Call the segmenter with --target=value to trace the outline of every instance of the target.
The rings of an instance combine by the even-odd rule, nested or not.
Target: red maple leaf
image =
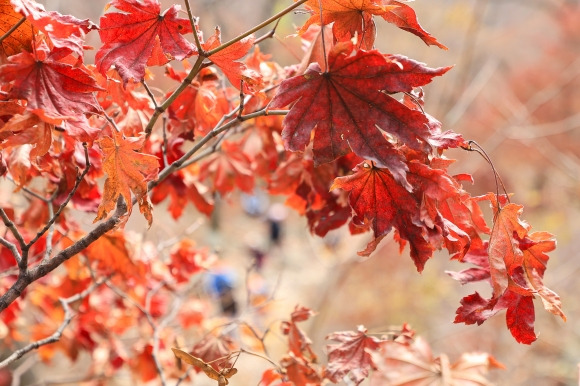
[[[95,131],[86,124],[85,113],[101,111],[93,92],[101,90],[91,73],[87,68],[70,55],[66,49],[54,49],[50,52],[45,43],[41,43],[36,47],[35,54],[22,52],[9,58],[7,64],[0,66],[0,80],[13,83],[8,97],[27,100],[27,110],[37,115],[45,122],[59,124],[64,120],[70,120],[73,127],[79,123],[82,127],[80,132],[76,130],[71,134],[80,136],[82,140],[90,140]]]
[[[296,306],[291,315],[290,321],[283,321],[281,326],[283,334],[288,336],[288,344],[290,352],[295,358],[301,359],[307,362],[316,362],[317,358],[311,347],[312,341],[307,336],[302,329],[297,326],[298,321],[299,322],[305,321],[315,314],[311,309],[301,306]]]
[[[411,255],[419,272],[423,270],[425,262],[432,256],[433,248],[427,238],[428,228],[421,218],[420,203],[416,196],[395,180],[394,176],[386,169],[378,168],[365,161],[354,169],[355,174],[337,178],[330,189],[339,188],[350,192],[349,197],[350,204],[356,214],[353,220],[355,224],[362,226],[370,223],[374,234],[374,238],[364,251],[358,253],[365,256],[373,252],[380,241],[394,227],[398,230],[399,236],[410,243]]]
[[[213,190],[223,194],[230,192],[237,186],[241,190],[248,193],[252,191],[254,187],[254,176],[251,167],[251,162],[247,156],[239,150],[239,143],[224,141],[222,144],[222,151],[212,154],[200,167],[199,177],[201,181],[211,177],[213,181]]]
[[[197,247],[194,241],[189,239],[183,239],[171,249],[170,260],[168,267],[172,276],[176,279],[178,283],[188,282],[193,275],[203,270],[208,268],[212,261],[206,249]]]
[[[410,109],[387,94],[408,91],[415,87],[429,83],[432,77],[444,74],[449,68],[430,69],[419,63],[400,56],[386,57],[376,51],[354,51],[352,43],[347,42],[336,45],[328,56],[329,69],[323,72],[318,64],[311,64],[305,74],[284,80],[268,108],[281,108],[296,101],[284,120],[282,135],[286,149],[294,151],[303,151],[310,141],[314,129],[314,160],[316,165],[329,162],[352,151],[362,158],[374,161],[379,166],[388,168],[399,181],[405,181],[404,157],[385,137],[384,133],[392,134],[411,148],[425,151],[429,150],[430,120],[421,112]]]
[[[191,350],[191,354],[209,364],[217,371],[219,371],[223,368],[233,367],[232,366],[233,361],[227,358],[230,353],[236,349],[236,345],[230,337],[223,335],[217,336],[209,333],[208,335],[195,344]]]
[[[230,91],[240,94],[231,88],[225,90],[220,87],[222,83],[215,69],[211,68],[203,68],[194,81],[176,98],[175,102],[169,107],[168,112],[170,119],[170,130],[176,135],[183,133],[188,134],[188,137],[192,135],[206,135],[210,130],[214,128],[221,118],[231,110],[231,102],[227,99],[231,96]],[[171,77],[181,82],[186,78],[186,72],[179,73],[170,68],[171,73]]]
[[[4,38],[0,43],[0,57],[4,58],[18,53],[24,50],[30,51],[32,47],[33,35],[33,29],[29,20],[26,20],[25,22],[18,26],[14,32],[8,36],[2,37]],[[9,0],[0,0],[0,15],[2,15],[0,22],[0,34],[3,35],[16,26],[22,17],[22,15],[15,11],[14,8]]]
[[[30,24],[48,36],[54,47],[66,49],[82,58],[83,55],[85,34],[91,30],[97,28],[94,24],[87,19],[83,20],[78,19],[70,15],[64,15],[53,11],[47,12],[41,4],[31,0],[10,0],[15,10],[25,16]]]
[[[254,94],[260,89],[262,80],[260,74],[249,68],[242,62],[237,60],[245,56],[254,45],[254,36],[250,35],[210,56],[209,59],[221,69],[234,87],[240,89],[242,80],[244,85],[243,90],[247,93]],[[220,29],[216,27],[214,34],[202,45],[205,50],[209,51],[221,45],[221,34]]]
[[[338,341],[341,343],[327,345],[328,359],[328,365],[325,371],[325,377],[334,383],[338,383],[348,374],[351,381],[358,385],[369,375],[369,370],[375,367],[372,361],[370,352],[378,350],[380,339],[367,335],[367,329],[360,325],[357,332],[349,331],[331,333],[325,339]]]
[[[322,383],[322,378],[318,372],[307,359],[300,357],[296,357],[292,351],[288,355],[280,360],[280,365],[284,368],[290,384],[296,386],[320,386]],[[279,386],[283,386],[287,382],[284,382]]]
[[[522,206],[510,203],[500,209],[496,196],[490,193],[484,197],[490,200],[496,212],[494,225],[489,242],[483,243],[481,248],[472,250],[465,256],[464,261],[473,263],[481,268],[471,268],[458,273],[448,272],[453,278],[463,283],[490,279],[493,289],[493,296],[489,299],[482,298],[477,292],[462,299],[461,305],[456,312],[455,323],[481,324],[502,309],[506,309],[506,324],[517,342],[531,344],[536,338],[534,327],[535,314],[533,300],[535,295],[539,295],[546,310],[566,320],[562,310],[559,296],[544,285],[542,281],[548,259],[546,253],[555,249],[555,241],[552,235],[546,232],[536,232],[528,234],[530,226],[519,218],[522,211]]]
[[[30,153],[31,160],[44,155],[49,151],[52,141],[52,131],[53,125],[43,122],[35,115],[27,112],[26,114],[13,116],[0,130],[0,136],[9,135],[0,145],[0,149],[27,144],[31,144],[35,146]]]
[[[197,176],[192,176],[184,170],[179,170],[162,181],[151,193],[151,202],[156,205],[168,197],[170,198],[168,209],[174,219],[180,218],[188,202],[193,203],[198,211],[210,217],[214,207],[213,201],[202,194],[204,186],[197,182]],[[179,148],[183,145],[184,139],[175,137],[168,141],[165,157],[164,158],[161,146],[154,153],[159,158],[162,163],[160,169],[162,170],[166,167],[165,160],[170,164],[183,156],[183,151]]]
[[[381,15],[385,20],[408,32],[409,32],[419,37],[428,45],[434,45],[440,48],[447,50],[447,47],[437,41],[437,39],[424,30],[418,22],[417,17],[413,9],[404,3],[394,0],[380,0],[383,5],[397,6],[388,12]]]
[[[487,240],[482,244],[484,248],[478,249],[473,248],[463,257],[462,262],[469,262],[479,267],[475,268],[469,268],[459,272],[449,271],[445,272],[454,279],[458,281],[463,285],[468,283],[480,281],[488,279],[490,277],[489,260],[487,252]]]
[[[185,39],[182,35],[193,31],[189,20],[179,17],[180,6],[174,5],[162,13],[158,0],[146,0],[142,2],[135,0],[113,0],[106,7],[114,7],[122,11],[108,13],[101,18],[99,32],[103,45],[96,54],[97,69],[104,75],[111,65],[115,65],[125,84],[131,79],[139,81],[143,80],[146,64],[152,57],[155,65],[162,65],[172,59],[181,60],[198,52],[194,45]]]

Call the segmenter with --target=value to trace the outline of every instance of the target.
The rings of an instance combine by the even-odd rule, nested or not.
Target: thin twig
[[[242,116],[245,105],[245,95],[243,89],[244,84],[244,80],[242,78],[240,81],[240,90],[239,99],[240,99],[238,111],[238,119]]]
[[[184,374],[181,375],[177,381],[175,386],[179,386],[189,375],[189,373],[195,368],[193,367],[189,367]]]
[[[91,166],[88,150],[88,146],[86,142],[83,142],[84,153],[85,157],[85,167],[82,173],[78,175],[75,181],[75,184],[72,189],[67,196],[64,202],[60,205],[58,209],[43,228],[26,246],[26,248],[29,248],[40,239],[44,233],[50,229],[54,223],[58,218],[64,209],[68,204],[80,186],[80,185],[84,178],[88,173]]]
[[[270,331],[269,328],[260,336],[257,332],[251,325],[246,322],[243,321],[239,324],[243,325],[250,330],[250,331],[254,336],[255,338],[259,340],[265,355],[269,356],[267,348],[264,341],[266,336]]]
[[[410,98],[412,99],[416,106],[420,109],[423,114],[426,114],[424,109],[420,102],[412,93],[408,92],[402,92]]]
[[[167,118],[165,115],[162,120],[162,141],[163,139],[162,146],[162,158],[165,166],[169,164],[167,155],[168,149],[167,128]]]
[[[47,261],[43,262],[32,269],[21,271],[16,281],[5,293],[0,296],[0,313],[21,296],[24,290],[32,283],[51,272],[69,259],[87,248],[94,242],[106,233],[118,226],[121,221],[121,217],[125,215],[127,211],[127,205],[121,196],[117,202],[117,208],[112,216],[99,224],[84,236],[78,240],[72,245],[62,250],[53,257]]]
[[[7,38],[19,27],[26,21],[26,17],[23,17],[15,24],[4,34],[0,37],[0,44]]]
[[[269,358],[263,355],[253,352],[249,351],[245,349],[241,348],[238,352],[243,353],[260,358],[265,360],[272,364],[272,365],[276,367],[276,369],[280,372],[282,372],[282,369],[279,364],[276,363]]]
[[[164,372],[161,363],[159,359],[160,332],[168,325],[168,323],[174,319],[181,305],[182,301],[181,297],[176,297],[172,305],[170,313],[164,317],[158,325],[154,329],[152,338],[153,342],[152,357],[154,361],[156,368],[161,380],[162,385],[166,385],[166,381]]]
[[[275,35],[276,30],[281,20],[281,18],[279,18],[276,22],[273,28],[269,31],[260,37],[255,39],[254,44],[255,45],[256,45],[265,40],[271,38],[273,38]]]
[[[268,110],[265,108],[256,112],[241,116],[235,120],[232,120],[225,124],[217,126],[204,137],[200,142],[204,140],[203,145],[211,139],[217,136],[217,135],[234,126],[238,123],[261,116],[276,115],[287,115],[288,110]],[[203,158],[204,158],[216,151],[218,148],[209,148],[195,157],[190,159],[202,146],[194,147],[178,161],[183,160],[181,165],[176,166],[177,169],[181,169],[191,165]],[[164,174],[165,170],[158,175],[160,176],[158,181],[161,180],[162,173]],[[223,120],[223,119],[219,121],[222,122]],[[234,113],[237,109],[233,111]]]
[[[194,17],[191,8],[189,0],[184,0],[189,20],[193,31],[195,43],[197,50],[199,55],[205,56],[205,53],[201,44],[201,42],[197,33],[197,18]]]
[[[35,356],[30,356],[16,367],[12,373],[12,382],[11,386],[20,386],[21,379],[24,374],[33,366],[39,361],[39,358]]]
[[[116,124],[114,120],[104,111],[103,110],[103,115],[112,127],[119,133],[122,132]]]
[[[58,298],[61,304],[65,313],[64,315],[64,319],[58,328],[53,334],[46,338],[33,342],[22,348],[17,350],[1,362],[0,363],[0,369],[5,367],[17,360],[29,352],[39,348],[39,347],[59,341],[64,331],[74,317],[70,308],[70,304],[83,299],[87,296],[107,280],[109,278],[103,278],[89,287],[87,289],[68,298]]]
[[[9,176],[6,176],[7,179],[19,188],[26,193],[44,202],[48,202],[50,199],[43,196],[38,193],[35,192],[24,186],[20,187],[19,187],[14,179]]]
[[[152,132],[154,126],[156,122],[160,115],[166,111],[169,107],[176,99],[189,85],[191,83],[202,67],[203,61],[206,57],[199,55],[195,63],[190,71],[186,77],[174,92],[159,106],[155,110],[148,124],[145,129],[146,139],[148,139]]]
[[[299,0],[299,1],[279,12],[273,16],[251,29],[223,44],[207,52],[207,57],[208,57],[232,45],[248,36],[261,29],[287,14],[307,1],[308,0]]]
[[[12,254],[13,255],[18,266],[20,266],[22,258],[22,257],[16,245],[10,242],[4,238],[0,236],[0,244],[7,248]]]
[[[141,82],[145,89],[153,104],[155,109],[159,108],[158,107],[158,105],[154,95],[151,90],[148,86],[144,79],[142,82]]]
[[[23,238],[19,231],[16,227],[15,225],[10,219],[6,213],[3,208],[0,208],[0,216],[3,220],[4,224],[10,231],[16,239],[22,249],[24,249],[26,245],[26,243]]]
[[[53,250],[53,243],[54,227],[50,226],[46,235],[45,248],[43,259],[44,262],[49,259],[51,254]],[[56,218],[53,205],[52,200],[47,203],[48,218],[51,219]],[[56,189],[55,194],[59,191]]]
[[[470,151],[474,151],[481,155],[491,167],[494,174],[495,181],[496,187],[496,193],[498,208],[501,209],[501,204],[499,200],[499,188],[500,184],[509,203],[510,201],[509,196],[507,190],[505,186],[490,157],[485,151],[475,140],[471,140],[467,142],[469,147],[463,149]],[[476,145],[476,148],[473,148],[472,145]]]

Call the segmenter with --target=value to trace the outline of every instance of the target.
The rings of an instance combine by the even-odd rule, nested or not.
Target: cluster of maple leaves
[[[320,236],[347,224],[351,233],[372,232],[372,239],[360,254],[369,256],[392,230],[402,249],[407,245],[418,272],[438,249],[447,248],[452,259],[477,266],[449,274],[462,283],[489,280],[493,291],[489,300],[476,293],[462,299],[455,321],[478,325],[505,308],[508,329],[519,343],[535,341],[533,297],[539,296],[548,311],[565,319],[558,296],[542,284],[549,252],[556,247],[552,234],[532,231],[521,218],[522,207],[495,193],[473,198],[461,187],[471,176],[447,174],[452,161],[442,154],[449,148],[473,149],[459,134],[442,130],[441,123],[425,112],[422,87],[451,68],[431,68],[407,57],[375,51],[375,20],[381,18],[439,48],[446,48],[419,25],[413,9],[396,0],[301,0],[288,7],[278,17],[303,4],[310,16],[299,32],[308,48],[301,63],[283,68],[260,50],[252,30],[224,43],[218,28],[205,40],[186,1],[187,19],[177,4],[162,12],[158,0],[112,0],[99,24],[46,10],[33,0],[0,0],[2,15],[0,65],[0,172],[25,199],[23,204],[2,203],[1,214],[5,225],[0,241],[0,321],[9,328],[5,342],[37,341],[55,332],[73,303],[79,319],[58,336],[57,343],[39,347],[40,356],[48,360],[58,347],[74,360],[81,349],[104,354],[94,361],[93,373],[105,361],[110,375],[127,363],[145,381],[159,376],[161,343],[177,340],[177,334],[163,328],[169,315],[180,320],[183,328],[200,327],[208,306],[205,301],[187,298],[194,277],[211,265],[212,255],[184,238],[169,251],[141,242],[122,229],[135,203],[150,225],[153,220],[153,206],[167,199],[170,214],[177,220],[188,203],[204,214],[211,215],[214,194],[225,195],[236,189],[250,193],[263,180],[270,194],[287,195],[287,204],[306,217],[311,231]],[[284,371],[269,371],[261,384],[321,384],[323,377],[335,383],[348,374],[358,384],[375,368],[377,383],[401,378],[421,362],[429,373],[450,376],[464,369],[464,358],[452,366],[444,357],[433,359],[427,347],[407,330],[394,340],[369,337],[364,330],[330,335],[342,343],[329,347],[329,364],[323,372],[312,368],[317,359],[296,323],[309,318],[310,310],[298,308],[282,329],[289,339],[289,354],[279,364]],[[176,86],[167,93],[149,87],[149,67],[163,65]],[[43,310],[43,323],[36,323],[25,337],[16,326],[27,317],[24,303]],[[98,32],[101,42],[94,65],[84,64],[85,34]],[[136,327],[158,340],[139,339],[128,354],[119,337]],[[98,224],[86,232],[70,215],[76,211],[93,213]],[[224,355],[209,357],[201,349],[210,343],[202,339],[192,353],[206,364],[232,352],[232,347],[215,351]],[[494,212],[493,226],[487,226],[480,205],[490,203]],[[488,356],[465,359],[487,368],[494,363]],[[343,358],[357,354],[361,360],[348,364]],[[189,299],[175,313],[171,303]],[[216,379],[227,385],[227,377],[220,373]],[[413,364],[400,359],[421,358]]]

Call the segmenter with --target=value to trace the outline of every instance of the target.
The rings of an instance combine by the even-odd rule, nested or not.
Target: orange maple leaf
[[[387,5],[383,4],[379,1],[361,0],[342,0],[322,1],[320,6],[319,0],[309,0],[306,4],[312,11],[312,15],[306,22],[300,31],[301,34],[305,32],[311,24],[320,24],[322,10],[322,23],[325,25],[334,23],[332,30],[335,37],[338,41],[346,41],[357,35],[363,49],[372,49],[375,40],[376,30],[373,15],[383,15],[398,6],[396,5]]]
[[[33,29],[29,20],[27,20],[23,23],[0,43],[0,57],[5,56],[10,56],[19,53],[24,50],[31,51],[32,33]],[[3,35],[16,25],[22,17],[22,15],[15,11],[9,0],[0,0],[0,35]]]
[[[412,8],[402,2],[393,0],[319,0],[308,0],[306,6],[311,10],[312,15],[301,29],[300,34],[304,33],[311,24],[321,24],[321,7],[322,9],[322,23],[325,25],[333,23],[332,32],[337,41],[348,41],[356,35],[361,43],[361,48],[369,50],[373,48],[376,34],[376,27],[372,16],[379,16],[388,22],[419,37],[428,45],[434,45],[444,49],[448,49],[421,27]]]
[[[138,152],[142,145],[143,138],[131,137],[127,138],[113,130],[113,138],[109,137],[102,138],[98,142],[105,156],[103,164],[103,169],[107,175],[104,187],[103,197],[94,222],[98,221],[106,217],[110,211],[115,208],[118,197],[122,195],[128,206],[127,215],[130,215],[132,209],[131,190],[139,203],[140,210],[144,215],[150,227],[152,220],[152,205],[148,196],[147,182],[156,179],[159,165],[156,157]]]

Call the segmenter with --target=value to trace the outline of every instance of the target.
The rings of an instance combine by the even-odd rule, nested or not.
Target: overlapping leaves
[[[309,143],[314,129],[314,160],[317,165],[331,161],[352,151],[360,157],[373,161],[379,166],[388,168],[395,178],[404,184],[406,167],[403,156],[386,137],[385,133],[392,135],[411,148],[426,151],[430,148],[429,142],[432,122],[423,114],[406,106],[387,94],[407,91],[430,82],[433,77],[444,74],[449,68],[432,69],[404,57],[386,57],[377,51],[356,50],[351,41],[336,45],[328,56],[328,70],[322,70],[318,64],[312,64],[305,74],[285,80],[270,104],[270,108],[279,108],[295,102],[283,123],[282,137],[287,150],[302,151]]]
[[[329,0],[325,1],[309,0],[306,4],[312,14],[299,32],[304,33],[310,25],[321,23],[325,25],[333,24],[332,31],[335,38],[339,41],[346,41],[357,36],[362,48],[369,49],[373,48],[376,35],[376,29],[373,16],[379,16],[388,22],[419,37],[428,45],[433,45],[446,49],[444,45],[422,28],[418,21],[415,13],[411,7],[402,2],[393,0]]]
[[[489,242],[484,243],[481,249],[475,249],[466,256],[465,261],[475,264],[478,268],[470,268],[461,272],[448,273],[463,284],[489,279],[493,289],[492,297],[488,299],[481,297],[477,292],[462,299],[455,321],[470,324],[481,324],[500,310],[507,309],[506,319],[507,327],[518,342],[530,344],[537,338],[534,329],[535,312],[532,300],[536,295],[540,297],[546,310],[566,320],[562,310],[559,296],[542,284],[548,258],[546,253],[555,249],[556,243],[552,235],[546,232],[529,233],[531,227],[520,219],[522,206],[510,203],[501,207],[495,195],[490,193],[486,196],[491,202],[496,214]]]

